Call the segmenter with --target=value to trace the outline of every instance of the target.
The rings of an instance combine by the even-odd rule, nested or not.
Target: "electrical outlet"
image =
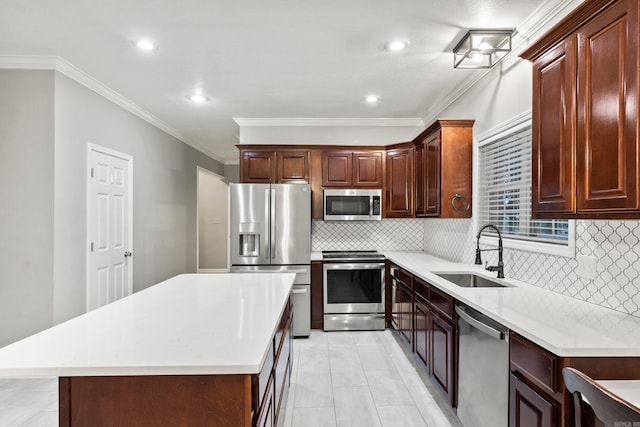
[[[597,275],[597,258],[593,256],[580,255],[576,255],[576,259],[578,263],[578,267],[576,270],[576,274],[580,277],[591,280],[595,279]]]
[[[222,219],[219,217],[213,217],[212,219],[212,223],[215,224],[220,224],[222,223]]]

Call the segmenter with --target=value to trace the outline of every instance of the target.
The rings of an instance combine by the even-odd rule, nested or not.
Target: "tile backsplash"
[[[313,220],[312,225],[312,251],[333,250],[423,250],[423,219],[384,219],[380,221],[329,221]]]
[[[582,300],[640,317],[640,221],[605,221],[577,220],[576,225],[576,255],[594,256],[597,260],[596,278],[592,280],[583,278],[578,275],[578,264],[577,259],[509,248],[504,248],[505,275],[541,287]],[[472,220],[444,219],[424,219],[424,250],[437,256],[456,262],[473,263],[475,256],[475,239]],[[490,263],[495,263],[495,253],[486,253]]]
[[[510,248],[504,248],[505,275],[556,292],[632,315],[640,318],[640,221],[576,220],[576,255],[594,256],[597,260],[596,278],[592,280],[578,276],[579,267],[577,259]],[[381,221],[363,221],[343,222],[314,220],[312,226],[312,251],[333,250],[422,250],[448,260],[470,264],[475,260],[475,237],[472,219],[385,219]],[[492,263],[497,262],[497,254],[493,252],[483,253],[483,258]]]

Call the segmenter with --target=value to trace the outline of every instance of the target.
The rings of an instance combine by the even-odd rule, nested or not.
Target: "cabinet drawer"
[[[556,356],[522,337],[512,332],[510,335],[510,351],[511,369],[518,372],[536,382],[551,393],[558,391],[558,384],[556,372],[557,360]]]
[[[450,320],[453,320],[454,308],[454,299],[448,295],[434,287],[431,287],[430,292],[430,298],[429,300],[432,306]]]
[[[274,363],[274,355],[275,353],[274,348],[273,341],[271,341],[267,355],[261,371],[257,377],[257,379],[254,375],[254,394],[257,402],[262,402],[273,369]]]

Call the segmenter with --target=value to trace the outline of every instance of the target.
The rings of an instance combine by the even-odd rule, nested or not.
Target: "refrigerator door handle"
[[[264,232],[266,237],[263,239],[264,257],[267,262],[269,262],[270,256],[269,248],[269,243],[271,238],[270,233],[271,226],[270,207],[270,190],[265,188],[265,220],[266,224]]]
[[[276,258],[276,215],[276,190],[271,188],[271,204],[270,227],[270,237],[269,239],[271,243],[271,258],[272,260]]]

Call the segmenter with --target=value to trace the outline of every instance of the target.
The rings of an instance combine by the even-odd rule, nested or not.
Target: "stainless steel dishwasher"
[[[458,315],[459,340],[458,401],[457,416],[465,427],[506,427],[508,423],[509,363],[508,329],[474,309],[463,305],[457,305],[455,309]]]

